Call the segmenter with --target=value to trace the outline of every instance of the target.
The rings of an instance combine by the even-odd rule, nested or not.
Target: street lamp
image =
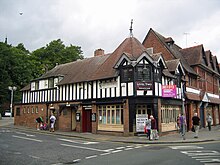
[[[11,112],[10,117],[12,117],[12,112],[13,98],[13,92],[18,88],[14,86],[13,87],[9,86],[8,88],[11,92],[11,97],[10,110],[10,114]]]

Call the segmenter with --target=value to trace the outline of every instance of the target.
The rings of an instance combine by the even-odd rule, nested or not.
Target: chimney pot
[[[104,55],[104,50],[100,48],[100,49],[95,50],[94,52],[94,56],[99,56]]]

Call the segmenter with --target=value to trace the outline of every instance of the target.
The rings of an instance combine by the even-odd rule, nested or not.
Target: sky
[[[29,51],[33,51],[42,47],[54,40],[61,39],[66,46],[73,45],[81,47],[84,57],[92,57],[95,50],[101,48],[105,50],[105,53],[110,53],[114,51],[124,39],[130,36],[129,27],[133,18],[133,35],[142,43],[150,28],[166,37],[172,37],[176,44],[183,48],[203,44],[205,50],[211,50],[212,54],[216,56],[220,64],[220,0],[37,0],[33,1],[27,0],[0,0],[0,42],[4,42],[7,36],[8,43],[15,46],[22,42]]]

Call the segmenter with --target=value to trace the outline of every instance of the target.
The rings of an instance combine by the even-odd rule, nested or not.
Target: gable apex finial
[[[131,19],[131,25],[129,31],[130,29],[130,37],[133,37],[133,31],[132,33],[133,29],[133,26],[132,28],[133,23],[133,19]]]

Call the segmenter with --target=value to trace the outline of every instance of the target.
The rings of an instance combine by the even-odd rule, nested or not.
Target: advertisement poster
[[[176,97],[176,85],[162,85],[162,97]]]
[[[146,114],[136,114],[136,132],[144,132],[144,128],[146,121],[148,117],[148,115]]]

